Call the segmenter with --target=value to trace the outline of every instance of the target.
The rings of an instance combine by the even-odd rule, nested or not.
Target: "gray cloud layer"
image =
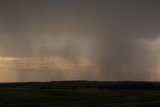
[[[38,58],[43,65],[42,58],[59,58],[63,59],[63,63],[66,62],[77,65],[84,63],[81,59],[85,59],[90,64],[91,64],[97,67],[76,70],[74,69],[70,70],[75,72],[70,73],[70,76],[63,70],[45,67],[43,74],[41,71],[35,73],[36,69],[30,69],[24,74],[25,69],[15,70],[20,78],[19,81],[31,81],[32,74],[39,75],[45,74],[44,78],[40,76],[35,80],[52,80],[75,79],[104,80],[159,80],[158,72],[159,60],[160,62],[159,55],[160,51],[158,51],[160,44],[159,34],[160,32],[160,2],[157,0],[54,0],[56,1],[48,0],[13,0],[15,1],[7,0],[2,0],[0,3],[0,56],[5,57]],[[82,73],[82,70],[87,71]]]

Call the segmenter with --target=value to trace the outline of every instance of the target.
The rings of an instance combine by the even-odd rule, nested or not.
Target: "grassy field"
[[[160,104],[160,91],[117,91],[97,90],[88,90],[84,89],[78,90],[70,90],[64,89],[66,90],[46,89],[31,89],[33,90],[25,89],[0,89],[0,107],[158,107]]]

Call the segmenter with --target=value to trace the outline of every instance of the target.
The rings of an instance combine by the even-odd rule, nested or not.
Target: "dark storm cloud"
[[[70,63],[79,64],[82,57],[91,63],[96,65],[97,71],[101,74],[96,77],[90,78],[90,74],[84,73],[83,75],[78,72],[74,72],[74,75],[79,75],[78,79],[119,80],[154,80],[152,78],[154,71],[157,66],[158,56],[154,48],[159,43],[155,44],[153,43],[159,39],[160,27],[160,2],[157,0],[53,0],[55,1],[49,0],[1,0],[0,5],[0,55],[10,57],[35,57],[44,58],[56,57],[61,58]],[[46,75],[50,75],[51,70],[46,68],[47,71]],[[24,75],[21,71],[18,70],[20,77]],[[96,72],[91,69],[89,71],[93,73]],[[62,73],[56,75],[66,75]]]

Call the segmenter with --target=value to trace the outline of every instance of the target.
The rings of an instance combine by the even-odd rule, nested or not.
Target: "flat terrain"
[[[87,89],[16,89],[12,88],[14,89],[0,89],[0,107],[156,107],[160,106],[160,91],[141,91],[143,90],[137,91],[133,90],[131,91],[127,91],[123,90],[121,91],[115,90],[117,91],[111,90],[107,90]]]

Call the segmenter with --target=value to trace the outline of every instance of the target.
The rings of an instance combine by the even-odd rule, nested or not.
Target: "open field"
[[[39,89],[23,88],[25,89],[19,88],[0,88],[0,107],[158,107],[160,104],[160,91],[158,90],[102,90],[90,88],[86,89],[79,89],[81,88],[75,89]]]
[[[160,91],[108,91],[90,90],[53,90],[49,89],[37,90],[25,90],[7,89],[1,89],[0,92],[0,107],[158,107],[160,104]]]

